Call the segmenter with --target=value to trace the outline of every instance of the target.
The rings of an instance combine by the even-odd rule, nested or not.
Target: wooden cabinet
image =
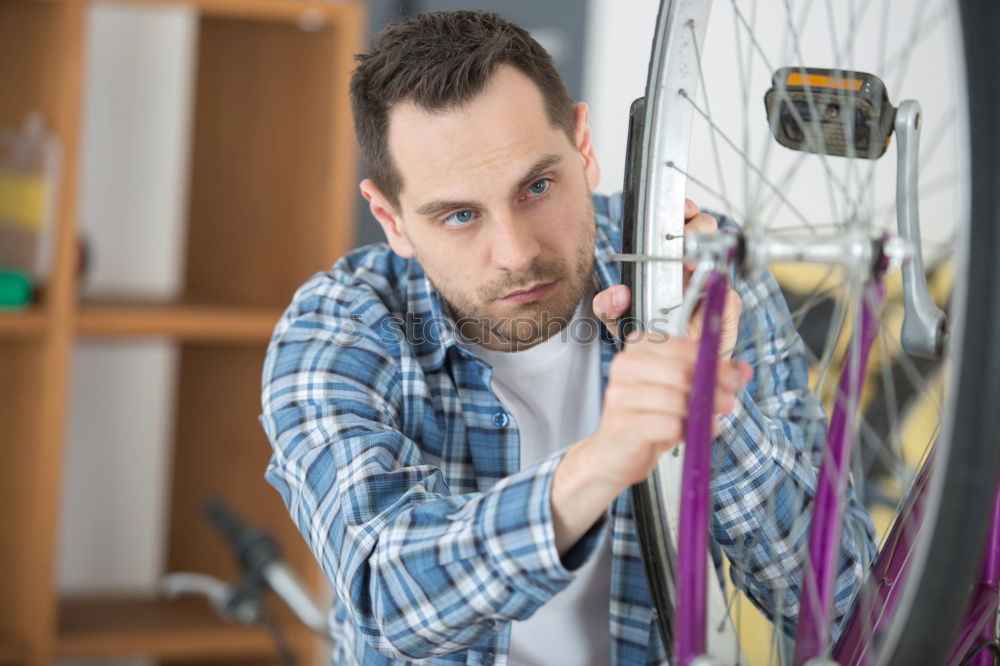
[[[230,553],[208,529],[199,511],[203,499],[214,492],[227,497],[237,510],[278,535],[290,563],[319,591],[322,575],[289,518],[278,494],[262,479],[270,449],[258,423],[260,367],[271,329],[296,286],[348,250],[353,237],[356,155],[347,94],[354,53],[361,49],[364,17],[361,2],[289,0],[190,0],[199,21],[183,294],[175,303],[81,302],[76,267],[81,100],[89,0],[0,0],[0,123],[17,127],[28,110],[39,109],[59,138],[63,156],[52,275],[39,301],[22,312],[0,312],[0,605],[0,664],[42,665],[58,657],[108,658],[134,655],[189,662],[275,663],[273,643],[264,629],[227,625],[199,600],[168,602],[149,597],[60,598],[56,583],[60,494],[73,348],[79,339],[156,337],[174,339],[180,348],[166,560],[168,570],[196,570],[232,579],[235,574]],[[288,634],[303,663],[318,663],[321,643],[286,620]],[[171,0],[132,0],[132,4],[176,4]]]

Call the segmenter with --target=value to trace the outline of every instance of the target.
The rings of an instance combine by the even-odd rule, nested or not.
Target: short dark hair
[[[388,116],[394,104],[409,101],[428,111],[445,110],[460,106],[482,91],[500,64],[512,65],[532,80],[541,92],[549,121],[574,141],[574,103],[550,55],[527,31],[495,13],[480,11],[427,12],[405,23],[389,25],[378,33],[370,51],[356,56],[357,66],[351,78],[351,102],[356,134],[370,177],[394,206],[398,206],[398,197],[402,187],[401,177],[392,162],[388,147]]]

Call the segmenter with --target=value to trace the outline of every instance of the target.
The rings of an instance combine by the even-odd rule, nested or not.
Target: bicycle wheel
[[[845,663],[945,664],[965,606],[985,538],[1000,460],[1000,353],[1000,294],[993,286],[1000,245],[997,177],[1000,142],[993,115],[997,108],[1000,8],[995,2],[826,2],[779,0],[678,1],[661,4],[646,97],[633,107],[622,252],[639,260],[622,263],[622,276],[635,295],[627,321],[677,334],[675,314],[682,297],[683,196],[740,224],[748,245],[786,238],[803,247],[857,234],[868,239],[895,232],[898,132],[890,146],[859,142],[863,124],[844,123],[846,150],[817,128],[846,97],[823,98],[824,86],[856,81],[869,74],[884,85],[889,105],[915,99],[920,105],[919,178],[913,178],[922,221],[919,247],[939,302],[948,304],[949,336],[943,359],[923,360],[901,351],[899,289],[892,274],[864,386],[847,398],[855,409],[852,482],[841,501],[864,500],[879,523],[877,545],[896,544],[886,536],[905,508],[907,494],[922,486],[923,517],[918,534],[908,534],[907,574],[897,583],[894,609],[877,618],[879,627],[862,627],[863,654],[845,658]],[[859,333],[863,277],[835,266],[773,266],[791,308],[785,320],[757,323],[746,312],[737,355],[759,353],[778,327],[795,326],[805,343],[800,353],[810,362],[811,391],[829,407],[843,396],[836,385],[850,339]],[[632,491],[653,602],[666,643],[671,643],[671,610],[675,599],[670,496],[678,494],[675,462]],[[748,597],[772,618],[784,618],[762,646],[745,645],[751,663],[780,663],[790,655],[801,582],[808,573],[805,539],[795,540],[802,572],[798,580],[775,581],[770,600],[751,589]],[[843,621],[872,603],[872,586],[841,601],[825,655],[833,655]],[[785,528],[786,533],[807,534],[811,499],[806,492],[792,503],[803,508]],[[727,594],[726,609],[743,641],[748,605]],[[807,81],[798,107],[780,84],[796,73]],[[749,588],[747,573],[739,571],[740,552],[724,548],[734,568],[736,587]],[[919,467],[934,445],[934,471],[917,483]],[[744,278],[750,286],[771,278],[760,270]],[[817,415],[805,429],[822,433],[826,419]],[[806,446],[821,461],[823,454],[815,436]],[[798,128],[802,151],[786,147]],[[755,395],[756,402],[774,401],[778,396]],[[776,142],[783,122],[785,145]],[[726,530],[713,523],[716,538]]]

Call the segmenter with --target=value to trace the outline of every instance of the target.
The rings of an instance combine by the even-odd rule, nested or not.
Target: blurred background
[[[460,0],[129,0],[0,0],[0,453],[0,664],[155,663],[277,664],[273,638],[263,630],[224,624],[202,601],[167,602],[158,591],[166,572],[195,571],[233,581],[238,573],[231,552],[201,516],[203,499],[218,494],[250,521],[277,534],[286,555],[319,599],[327,589],[277,495],[262,479],[270,448],[258,424],[260,367],[271,329],[297,286],[353,247],[383,240],[355,186],[364,173],[357,157],[346,92],[353,58],[387,22],[422,11],[471,7]],[[574,98],[588,102],[604,194],[621,190],[629,103],[643,94],[657,2],[653,0],[491,0],[474,6],[500,12],[529,30],[553,54]],[[291,648],[303,659],[322,664],[322,645],[276,610]]]
[[[220,495],[246,519],[277,534],[288,559],[319,598],[327,589],[274,490],[262,480],[270,448],[258,424],[260,366],[271,329],[298,285],[355,246],[383,240],[356,190],[361,174],[348,107],[347,82],[353,59],[382,25],[421,11],[469,7],[454,1],[140,0],[127,2],[0,0],[0,308],[0,558],[0,664],[87,663],[276,663],[272,638],[265,631],[222,623],[203,601],[166,602],[158,586],[166,572],[195,571],[235,582],[238,570],[230,550],[204,520],[200,504],[210,495]],[[575,98],[590,100],[606,193],[620,189],[629,102],[642,93],[657,2],[632,2],[626,15],[609,0],[492,1],[475,6],[500,11],[530,30],[554,56]],[[285,621],[287,640],[300,658],[322,652],[322,645]]]

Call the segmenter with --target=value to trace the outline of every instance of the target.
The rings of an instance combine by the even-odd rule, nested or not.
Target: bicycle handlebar
[[[204,511],[207,518],[230,544],[242,566],[249,571],[262,573],[267,565],[280,560],[280,547],[275,539],[262,531],[249,527],[225,504],[217,498],[211,498],[205,502]]]
[[[305,587],[288,567],[281,560],[279,544],[274,538],[262,531],[246,525],[227,505],[217,498],[211,498],[204,503],[204,513],[212,524],[232,547],[241,565],[247,573],[261,577],[303,623],[318,633],[328,635],[325,615],[316,605]]]

